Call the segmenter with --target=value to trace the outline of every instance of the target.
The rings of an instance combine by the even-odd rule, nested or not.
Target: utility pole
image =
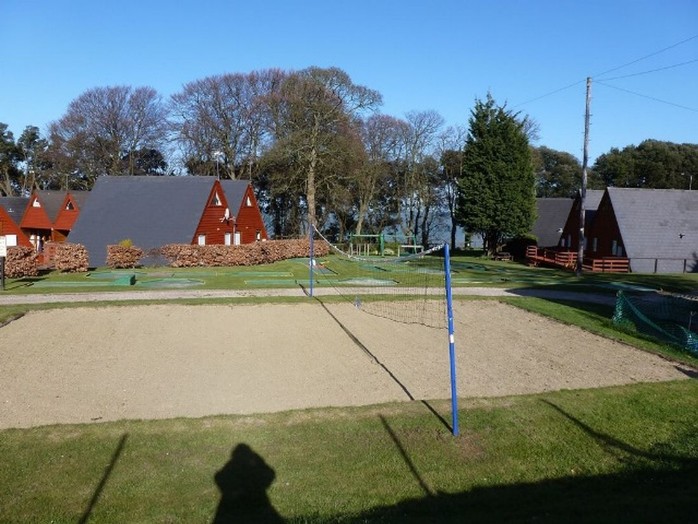
[[[584,137],[581,190],[579,224],[579,237],[578,254],[576,270],[576,275],[581,277],[583,266],[583,262],[585,238],[585,206],[587,179],[588,157],[589,136],[590,114],[591,92],[591,85],[592,81],[591,77],[587,77],[586,84],[586,105],[585,114]]]
[[[584,216],[586,212],[585,204],[587,195],[587,168],[589,164],[589,123],[591,104],[591,78],[590,75],[587,79],[586,109],[584,113],[584,151],[582,155],[582,187],[579,210],[579,249],[577,253],[577,276],[582,275],[582,265],[584,262]]]

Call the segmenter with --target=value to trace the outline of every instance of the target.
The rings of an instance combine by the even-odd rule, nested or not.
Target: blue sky
[[[4,48],[0,60],[0,118],[18,138],[26,125],[37,125],[42,131],[64,114],[69,103],[89,88],[120,85],[153,87],[166,99],[189,82],[216,74],[251,71],[275,67],[288,70],[335,66],[347,72],[354,82],[377,90],[384,96],[381,112],[403,118],[408,111],[436,110],[449,124],[466,126],[474,101],[491,92],[497,102],[532,116],[540,125],[540,144],[582,157],[586,76],[592,76],[590,155],[592,160],[612,147],[621,148],[648,138],[678,142],[698,143],[698,3],[694,0],[518,0],[344,0],[166,1],[0,0],[0,31]]]

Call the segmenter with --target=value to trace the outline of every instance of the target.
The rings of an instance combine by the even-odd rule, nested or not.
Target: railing
[[[584,257],[583,270],[595,272],[622,273],[631,271],[638,273],[698,273],[698,258],[667,258],[635,257],[631,258],[619,257]],[[545,265],[570,269],[575,269],[577,261],[577,252],[539,248],[535,246],[528,246],[526,252],[527,261],[531,265]]]
[[[551,249],[545,249],[534,246],[528,246],[526,252],[526,257],[530,265],[540,265],[538,264],[551,265],[571,269],[575,267],[577,260],[577,253],[570,251],[563,251]]]
[[[528,246],[525,254],[530,265],[546,265],[568,269],[575,269],[577,265],[578,253],[574,251],[566,251],[550,249],[542,249],[535,246]],[[612,257],[590,258],[584,258],[583,265],[583,270],[595,272],[629,272],[630,268],[629,259],[620,257]]]
[[[616,257],[603,257],[601,258],[585,258],[583,262],[583,269],[588,271],[597,272],[626,273],[630,271],[630,261],[628,258]]]

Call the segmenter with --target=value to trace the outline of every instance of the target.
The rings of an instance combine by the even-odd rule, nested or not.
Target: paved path
[[[302,287],[292,288],[237,290],[139,290],[83,293],[65,293],[9,295],[0,292],[0,305],[36,304],[45,303],[67,303],[109,301],[153,300],[229,298],[268,297],[302,297],[307,293]],[[453,295],[460,296],[505,297],[535,297],[556,300],[576,301],[610,305],[615,304],[615,296],[588,293],[542,289],[518,288],[509,289],[478,287],[458,287],[452,289]],[[336,289],[319,287],[314,289],[314,295],[319,296],[337,295],[341,293]],[[370,292],[366,288],[342,288],[342,294],[358,294]],[[435,288],[427,291],[431,294],[439,294],[443,291]],[[371,293],[376,293],[376,288],[370,288]]]

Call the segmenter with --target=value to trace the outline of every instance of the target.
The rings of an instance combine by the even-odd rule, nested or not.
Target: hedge
[[[171,267],[181,267],[246,266],[266,264],[286,259],[308,257],[310,248],[308,239],[294,239],[290,240],[273,240],[235,246],[215,245],[204,246],[185,244],[171,244],[159,248],[157,253],[167,259]],[[322,256],[329,254],[329,245],[321,241],[315,241],[314,246],[314,256]]]
[[[7,248],[6,264],[5,265],[5,276],[9,278],[17,278],[37,276],[39,271],[38,270],[37,255],[32,247],[16,246]]]

